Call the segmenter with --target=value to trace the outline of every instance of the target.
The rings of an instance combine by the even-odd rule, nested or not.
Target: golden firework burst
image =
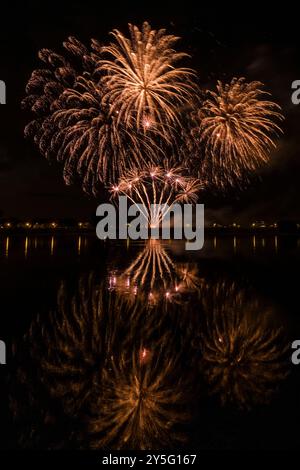
[[[96,194],[101,187],[110,183],[130,168],[139,168],[146,163],[159,161],[161,152],[153,140],[142,132],[128,128],[119,121],[117,116],[103,101],[104,91],[100,81],[101,76],[97,70],[101,55],[101,45],[93,39],[91,51],[75,38],[71,37],[64,44],[67,54],[67,58],[50,50],[42,49],[38,55],[45,64],[45,68],[36,70],[32,74],[26,88],[27,96],[23,101],[24,108],[30,109],[35,115],[35,119],[26,126],[24,135],[33,137],[41,152],[48,160],[56,159],[63,163],[63,176],[68,185],[78,178],[82,183],[83,188],[86,192]]]
[[[112,113],[118,112],[118,122],[124,122],[130,127],[134,126],[145,131],[162,132],[167,138],[171,130],[180,123],[180,108],[190,100],[196,89],[193,79],[195,73],[190,69],[177,67],[176,63],[188,55],[181,52],[176,52],[173,47],[179,38],[175,36],[166,34],[165,29],[155,30],[145,21],[141,29],[134,25],[129,24],[130,37],[125,37],[118,29],[112,32],[115,42],[103,48],[103,52],[108,54],[108,59],[101,61],[100,70],[107,73],[103,80],[107,88],[106,98],[111,108]]]
[[[276,148],[275,139],[282,131],[279,124],[283,117],[277,104],[264,98],[268,93],[262,90],[263,84],[256,81],[247,83],[244,78],[234,78],[230,83],[224,84],[218,80],[217,91],[208,91],[207,96],[198,110],[194,112],[189,136],[187,142],[189,153],[199,158],[199,176],[203,182],[211,185],[224,187],[229,184],[235,185],[239,182],[245,183],[247,176],[268,162],[272,149]]]

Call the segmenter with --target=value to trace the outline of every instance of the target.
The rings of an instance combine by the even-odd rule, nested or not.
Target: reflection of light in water
[[[27,257],[28,253],[28,237],[25,238],[24,248],[24,252],[25,258]]]
[[[34,369],[37,380],[42,384],[48,405],[50,396],[63,410],[65,418],[76,419],[83,429],[82,435],[78,432],[78,438],[83,440],[88,447],[101,448],[157,449],[183,439],[179,428],[188,418],[186,411],[189,401],[187,389],[188,382],[179,359],[181,354],[174,339],[174,329],[170,327],[170,321],[165,321],[161,309],[152,308],[148,310],[143,303],[137,301],[134,305],[122,300],[117,294],[96,283],[93,275],[81,279],[75,296],[69,296],[64,284],[59,290],[57,307],[46,320],[42,315],[33,323],[25,340],[25,350],[30,353],[32,363],[23,362],[23,368]],[[18,376],[22,381],[23,385],[31,390],[31,383],[23,370]],[[31,444],[33,434],[39,431],[30,427],[28,439]],[[13,408],[17,416],[21,403],[14,401]],[[29,403],[40,398],[36,395],[30,396]],[[37,403],[38,413],[43,411]],[[30,420],[34,415],[29,411]]]
[[[255,252],[256,248],[256,237],[257,236],[253,235],[252,240],[253,251]]]
[[[278,250],[278,238],[276,235],[274,238],[274,244],[276,253]]]
[[[164,447],[168,447],[178,441],[183,440],[183,435],[177,430],[179,425],[184,423],[190,416],[185,412],[186,404],[184,397],[184,388],[181,378],[176,377],[174,369],[175,364],[173,358],[165,359],[161,363],[153,357],[148,360],[138,362],[133,358],[129,364],[125,364],[122,360],[112,364],[110,371],[105,371],[102,397],[97,396],[92,403],[92,413],[94,417],[89,421],[88,426],[93,448],[103,449],[109,447],[115,449],[127,448],[132,449],[160,449]]]
[[[54,245],[55,243],[53,235],[51,238],[50,247],[50,249],[51,257],[54,253]]]
[[[141,364],[147,363],[151,357],[152,356],[151,351],[145,348],[141,348],[139,355],[139,359]]]
[[[34,247],[36,250],[38,243],[37,236],[36,238],[35,236],[34,243]]]
[[[237,246],[237,240],[235,235],[233,238],[233,244],[234,252],[236,252]]]
[[[125,272],[126,275],[131,277],[134,283],[138,282],[140,285],[144,285],[147,279],[147,277],[150,273],[150,287],[153,288],[155,281],[159,278],[164,282],[165,278],[170,276],[174,266],[173,262],[161,243],[156,240],[152,239],[147,242],[146,243],[145,247]]]
[[[137,293],[145,295],[151,303],[156,303],[161,300],[181,302],[180,295],[189,292],[196,291],[201,283],[201,279],[198,276],[198,270],[196,264],[190,263],[177,263],[173,261],[160,241],[154,239],[150,239],[132,262],[129,267],[120,273],[113,270],[110,274],[108,280],[109,288],[117,290],[120,294],[136,296]]]
[[[262,238],[262,247],[265,248],[266,243],[264,238]]]
[[[5,255],[7,259],[9,255],[9,245],[10,241],[9,237],[6,237],[5,250]]]
[[[77,247],[78,255],[82,254],[81,253],[81,248],[82,240],[80,235],[78,238],[78,242]]]
[[[218,237],[214,236],[213,243],[214,249],[218,248],[217,247],[217,238]]]
[[[252,295],[233,283],[223,281],[209,287],[202,297],[205,316],[205,321],[201,334],[202,370],[212,393],[218,395],[223,405],[230,403],[242,408],[249,408],[258,403],[267,403],[277,389],[278,384],[287,376],[287,365],[284,361],[284,356],[287,350],[282,328],[276,327],[273,323],[272,310]]]

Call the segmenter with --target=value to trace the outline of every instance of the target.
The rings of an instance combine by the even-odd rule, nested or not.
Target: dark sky
[[[232,220],[296,218],[300,220],[300,161],[298,152],[300,141],[299,123],[300,107],[291,103],[291,82],[300,78],[300,15],[295,6],[269,6],[263,9],[262,2],[240,2],[238,7],[228,2],[220,6],[215,2],[209,2],[207,7],[200,1],[182,1],[180,5],[165,1],[116,2],[112,1],[78,1],[66,2],[54,0],[50,2],[25,1],[20,5],[16,2],[10,2],[6,12],[1,11],[0,50],[0,79],[7,83],[7,104],[0,106],[0,210],[5,216],[74,217],[91,216],[100,201],[88,197],[76,186],[68,187],[64,185],[60,166],[56,164],[51,165],[40,155],[31,142],[23,139],[23,129],[29,117],[19,108],[26,83],[33,69],[39,66],[37,51],[43,47],[60,50],[62,41],[69,35],[74,35],[87,44],[92,36],[102,41],[108,41],[108,32],[115,27],[126,31],[126,23],[131,22],[140,23],[146,19],[155,27],[166,27],[168,31],[184,37],[180,46],[193,56],[190,65],[199,72],[200,82],[203,87],[212,87],[218,79],[229,80],[234,76],[244,76],[248,79],[263,81],[275,100],[281,105],[286,119],[284,125],[285,134],[271,160],[271,164],[247,190],[226,196],[206,197],[207,215],[228,221]]]

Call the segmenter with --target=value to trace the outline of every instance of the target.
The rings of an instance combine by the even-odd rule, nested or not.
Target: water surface
[[[183,242],[108,242],[100,242],[93,234],[45,235],[18,235],[0,236],[1,290],[2,301],[0,337],[7,345],[7,365],[1,367],[1,422],[6,431],[2,448],[94,448],[103,449],[130,448],[149,449],[191,447],[199,449],[296,448],[299,442],[296,426],[300,416],[300,368],[291,364],[291,341],[300,338],[298,300],[300,243],[298,237],[277,235],[207,236],[203,251],[186,253]]]

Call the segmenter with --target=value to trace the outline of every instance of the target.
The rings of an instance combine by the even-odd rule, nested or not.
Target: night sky
[[[64,2],[54,0],[50,2],[24,1],[21,6],[15,2],[11,2],[4,12],[1,4],[0,51],[0,79],[7,83],[7,104],[0,106],[1,137],[0,142],[0,210],[3,216],[28,217],[90,217],[100,201],[85,195],[79,186],[65,186],[59,164],[55,163],[51,165],[38,152],[31,141],[26,141],[23,136],[23,128],[31,116],[21,110],[20,101],[25,95],[25,85],[33,69],[40,66],[37,56],[38,49],[45,47],[61,51],[61,43],[71,34],[88,44],[91,36],[107,43],[112,27],[126,31],[127,22],[140,24],[146,19],[155,28],[165,27],[169,32],[183,37],[179,47],[193,55],[188,65],[198,70],[201,87],[213,87],[218,79],[229,80],[234,76],[243,76],[250,80],[261,80],[282,108],[286,119],[283,126],[285,133],[271,159],[270,165],[247,190],[225,195],[206,195],[203,202],[207,204],[207,218],[222,221],[264,219],[268,221],[291,218],[300,221],[300,163],[299,154],[300,134],[299,129],[300,107],[291,103],[291,83],[300,78],[300,13],[288,5],[267,7],[263,12],[261,3],[241,2],[238,8],[227,2],[221,7],[214,2],[207,2],[215,5],[205,7],[199,0],[194,2],[182,1],[180,5],[174,6],[174,2],[108,2],[82,1]]]

